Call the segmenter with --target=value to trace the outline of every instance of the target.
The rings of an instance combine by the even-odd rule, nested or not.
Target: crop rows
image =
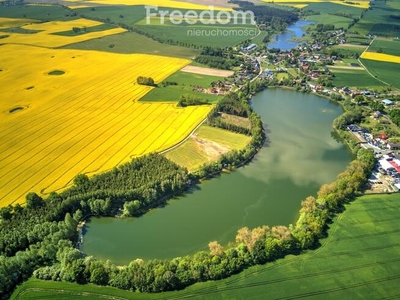
[[[92,51],[72,50],[52,50],[34,47],[17,45],[5,45],[0,48],[0,54],[4,59],[0,64],[0,80],[8,89],[0,91],[0,96],[3,100],[0,104],[3,117],[0,121],[0,167],[3,171],[0,175],[0,206],[17,202],[22,203],[26,194],[31,191],[44,194],[67,187],[78,173],[90,174],[105,171],[136,156],[156,151],[161,151],[179,142],[206,116],[211,107],[206,106],[179,108],[170,103],[142,103],[137,101],[153,88],[136,84],[136,77],[141,76],[150,76],[158,83],[188,63],[187,60],[157,56],[115,54]],[[65,74],[58,76],[49,76],[48,71],[55,70],[63,70]],[[10,109],[17,106],[25,107],[21,112],[9,113]],[[28,51],[31,55],[23,61],[19,60]]]
[[[88,40],[125,32],[126,30],[118,27],[106,30],[94,32],[88,32],[73,36],[67,36],[57,35],[54,33],[68,31],[75,27],[81,29],[100,25],[103,23],[85,19],[76,19],[78,20],[62,21],[54,21],[42,23],[31,24],[23,26],[22,29],[39,31],[33,34],[17,33],[7,33],[8,37],[2,39],[1,44],[15,44],[34,45],[42,47],[59,47]],[[1,22],[0,27],[1,29]]]

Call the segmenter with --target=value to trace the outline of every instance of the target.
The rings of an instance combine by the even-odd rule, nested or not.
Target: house
[[[256,44],[252,44],[244,48],[245,51],[250,51],[255,49],[256,47],[257,49],[257,45]]]
[[[392,105],[393,103],[394,102],[388,99],[384,99],[383,101],[382,99],[383,104],[389,106],[387,105]]]
[[[388,149],[391,150],[398,150],[400,149],[400,145],[396,143],[388,143],[387,146]]]
[[[381,116],[381,112],[379,111],[375,111],[373,115],[374,118],[377,119]]]

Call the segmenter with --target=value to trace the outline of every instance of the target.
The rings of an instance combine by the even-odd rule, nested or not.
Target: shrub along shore
[[[244,149],[227,153],[216,162],[201,167],[199,171],[193,174],[158,154],[143,156],[103,174],[96,175],[90,178],[83,174],[77,176],[74,181],[74,186],[60,194],[52,192],[46,200],[33,193],[28,194],[26,198],[26,206],[10,206],[0,209],[1,226],[0,245],[0,277],[5,278],[0,283],[1,298],[6,299],[17,285],[32,275],[45,280],[63,280],[71,282],[107,285],[126,290],[145,292],[158,292],[181,289],[197,282],[225,278],[253,265],[267,263],[290,253],[294,254],[316,246],[319,238],[326,233],[328,223],[336,212],[341,210],[344,203],[348,202],[361,193],[363,185],[367,179],[374,165],[374,157],[372,153],[364,149],[359,150],[356,157],[344,172],[340,174],[335,182],[322,186],[316,198],[310,196],[302,202],[299,219],[295,225],[270,227],[264,226],[252,229],[243,228],[238,231],[235,241],[230,248],[225,249],[215,241],[209,244],[209,251],[200,251],[194,255],[166,260],[134,260],[127,266],[117,266],[90,256],[86,256],[76,248],[79,238],[77,226],[88,214],[101,216],[118,215],[130,216],[144,213],[154,205],[185,192],[201,179],[219,173],[224,169],[237,167],[251,159],[263,145],[265,137],[260,117],[253,112],[248,102],[249,93],[240,92],[227,95],[210,114],[208,121],[210,125],[216,126],[243,133],[244,129],[224,124],[220,118],[220,113],[225,113],[248,117],[251,123],[251,142]]]

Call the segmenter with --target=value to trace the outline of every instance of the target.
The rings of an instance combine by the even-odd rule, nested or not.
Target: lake
[[[290,50],[298,46],[300,42],[292,40],[294,38],[300,38],[305,34],[304,27],[306,26],[315,23],[312,21],[300,20],[295,23],[287,27],[286,31],[283,32],[274,36],[271,42],[267,44],[267,47],[271,49],[272,48],[278,48],[284,51]]]
[[[343,112],[341,107],[327,99],[310,94],[280,89],[268,89],[256,95],[252,100],[252,106],[265,123],[268,139],[265,145],[251,163],[235,171],[204,182],[186,196],[171,200],[165,207],[155,209],[139,218],[93,218],[87,223],[82,251],[101,259],[108,259],[117,264],[126,264],[137,258],[150,259],[154,258],[163,259],[187,255],[207,248],[208,243],[215,240],[224,245],[235,239],[236,231],[240,228],[246,226],[250,228],[263,225],[288,225],[296,222],[301,201],[310,195],[315,195],[322,184],[332,182],[340,172],[344,170],[351,160],[351,155],[347,148],[335,139],[332,132],[332,121]]]

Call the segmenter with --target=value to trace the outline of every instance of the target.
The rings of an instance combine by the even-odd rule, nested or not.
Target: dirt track
[[[227,77],[233,75],[234,72],[232,71],[222,70],[207,68],[200,67],[194,66],[187,66],[183,68],[182,67],[181,71],[191,73],[197,74],[214,76]]]

